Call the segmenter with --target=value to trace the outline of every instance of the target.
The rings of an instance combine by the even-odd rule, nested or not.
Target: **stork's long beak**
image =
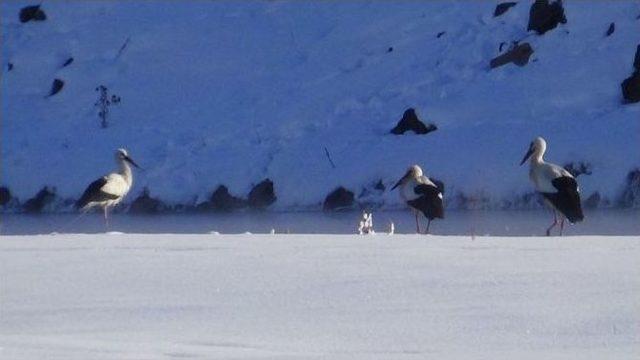
[[[135,163],[135,161],[128,156],[125,156],[124,159],[132,165],[139,169],[142,169],[139,165]]]
[[[409,175],[408,171],[401,179],[397,181],[397,183],[390,189],[393,190],[396,188],[405,181],[405,180]]]
[[[530,146],[529,150],[527,152],[521,162],[520,165],[523,165],[533,153],[534,149],[533,150],[533,146]]]

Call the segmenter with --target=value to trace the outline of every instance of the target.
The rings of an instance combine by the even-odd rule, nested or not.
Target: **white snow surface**
[[[640,352],[640,300],[640,236],[547,238],[386,235],[144,235],[115,233],[98,235],[4,236],[0,242],[0,276],[3,282],[0,297],[0,359],[10,359],[422,359],[637,359]]]
[[[541,36],[526,34],[530,2],[523,0],[501,17],[492,17],[496,1],[46,1],[42,6],[48,17],[44,22],[20,24],[17,14],[26,1],[4,1],[0,4],[2,40],[2,183],[23,200],[34,195],[43,185],[55,186],[60,197],[78,197],[89,182],[113,169],[113,151],[123,145],[147,171],[137,172],[132,197],[147,185],[153,195],[171,203],[193,203],[206,199],[219,184],[225,184],[233,194],[245,197],[252,185],[267,177],[273,180],[278,198],[273,209],[316,208],[328,193],[341,184],[357,193],[381,180],[391,185],[411,163],[420,164],[428,175],[446,182],[448,197],[458,193],[489,198],[495,202],[531,190],[526,168],[517,166],[531,139],[541,134],[549,141],[548,159],[555,162],[586,161],[593,165],[593,175],[579,178],[585,197],[597,191],[609,199],[616,199],[628,171],[640,164],[640,105],[621,105],[620,83],[631,74],[634,51],[640,41],[638,1],[565,1],[567,23]],[[502,43],[526,38],[535,51],[525,68],[509,65],[489,71],[488,65]],[[415,107],[424,121],[436,123],[438,130],[425,136],[388,134],[407,107]],[[98,85],[104,85],[123,100],[111,108],[109,129],[101,129],[95,106]],[[45,98],[55,77],[65,80],[64,90],[52,97]],[[385,192],[374,199],[392,206],[400,202],[396,193]],[[324,154],[325,146],[337,166],[334,170]],[[609,37],[603,36],[612,21],[616,31]],[[61,68],[68,57],[75,58],[71,65]]]

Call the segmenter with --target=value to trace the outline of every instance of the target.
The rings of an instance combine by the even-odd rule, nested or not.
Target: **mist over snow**
[[[358,196],[381,181],[385,188],[366,199],[390,207],[399,205],[398,193],[387,191],[411,163],[420,164],[428,175],[446,183],[445,199],[451,207],[459,195],[486,198],[493,205],[531,191],[526,168],[517,166],[531,139],[541,134],[549,143],[547,159],[562,165],[571,162],[589,162],[593,174],[578,177],[584,198],[597,191],[612,202],[619,196],[629,171],[640,166],[640,104],[623,104],[620,83],[632,73],[634,56],[640,37],[640,6],[637,1],[564,2],[567,23],[541,35],[526,32],[531,1],[521,1],[498,18],[493,16],[496,1],[436,2],[432,1],[46,1],[41,5],[47,20],[20,23],[19,10],[32,2],[6,1],[1,2],[2,62],[1,184],[24,202],[44,186],[53,186],[60,198],[78,198],[88,183],[114,168],[113,151],[123,146],[146,171],[136,173],[130,201],[148,187],[151,195],[171,204],[194,204],[208,199],[218,185],[225,185],[233,196],[246,197],[253,185],[271,179],[277,199],[269,209],[319,208],[327,195],[341,185]],[[526,66],[506,65],[490,70],[489,62],[521,38],[534,50]],[[408,108],[415,108],[421,120],[437,125],[437,130],[424,135],[389,133]],[[96,105],[101,84],[122,101],[109,107],[108,128],[101,128]],[[65,83],[57,93],[49,97],[55,78]],[[616,31],[605,36],[612,21]]]

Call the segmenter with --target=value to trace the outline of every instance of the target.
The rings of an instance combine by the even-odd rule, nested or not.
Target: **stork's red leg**
[[[420,233],[419,222],[418,215],[419,215],[417,211],[413,211],[415,212],[416,227],[416,231],[419,235]]]
[[[563,230],[565,221],[565,218],[563,217],[560,224],[560,236],[564,235],[563,234]]]
[[[550,236],[551,234],[551,230],[556,226],[558,221],[557,220],[557,214],[555,210],[554,209],[553,215],[554,213],[554,220],[550,227],[546,230],[546,236]]]

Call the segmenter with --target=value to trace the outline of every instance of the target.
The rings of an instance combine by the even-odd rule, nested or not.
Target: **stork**
[[[546,148],[546,141],[541,137],[537,137],[531,143],[528,150],[520,164],[521,166],[530,158],[530,167],[529,176],[533,184],[536,191],[543,196],[546,204],[553,210],[554,218],[553,222],[550,227],[546,230],[546,235],[550,236],[552,230],[558,223],[558,212],[561,217],[560,226],[560,235],[562,235],[565,219],[569,220],[572,224],[583,220],[584,216],[582,211],[578,184],[573,176],[565,169],[555,164],[545,162],[543,158]]]
[[[443,198],[442,190],[437,187],[427,176],[423,175],[422,169],[417,165],[412,165],[407,171],[403,177],[390,189],[393,190],[400,185],[400,195],[403,200],[415,213],[416,225],[416,232],[420,233],[419,219],[418,218],[420,211],[428,219],[428,223],[425,233],[428,235],[431,221],[436,218],[444,219]]]
[[[97,206],[103,208],[105,224],[108,228],[108,208],[116,206],[124,198],[131,188],[133,180],[131,165],[140,168],[129,156],[125,149],[120,148],[115,153],[115,158],[116,162],[119,166],[119,172],[113,172],[98,179],[91,183],[84,192],[80,199],[76,202],[75,207],[86,211]]]

